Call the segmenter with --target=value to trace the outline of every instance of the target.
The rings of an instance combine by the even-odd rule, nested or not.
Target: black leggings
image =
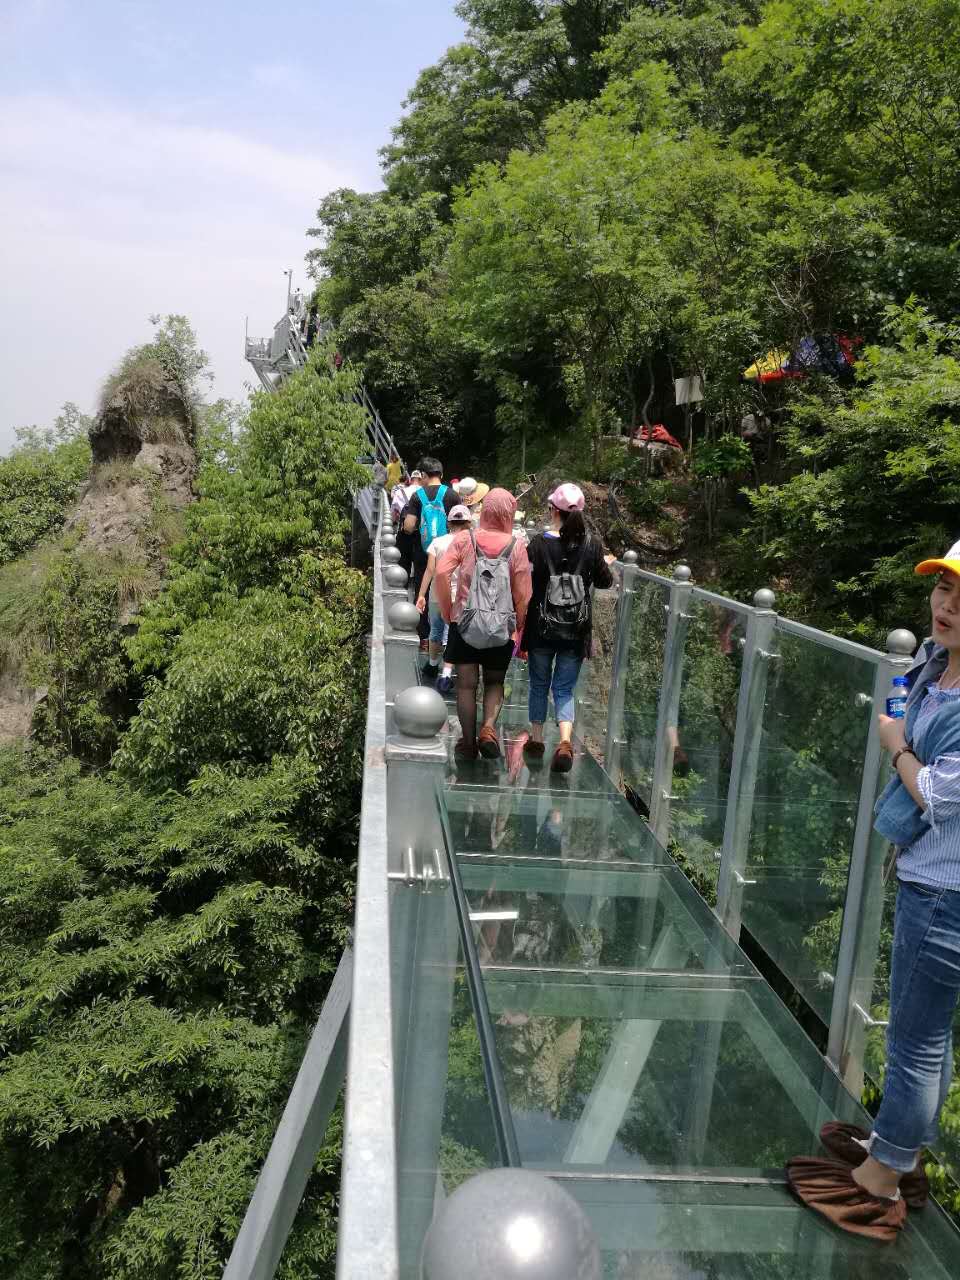
[[[481,667],[474,663],[457,663],[456,667],[457,673],[457,710],[464,741],[469,747],[475,743],[477,730],[476,717],[477,712],[476,699]],[[504,682],[506,671],[500,666],[483,666],[483,724],[492,726],[496,723],[504,700]]]

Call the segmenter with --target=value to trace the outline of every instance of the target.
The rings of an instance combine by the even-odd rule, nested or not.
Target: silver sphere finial
[[[673,579],[678,582],[688,583],[692,578],[692,571],[689,566],[682,564],[678,564],[673,571]]]
[[[390,628],[395,631],[406,632],[416,632],[420,621],[420,615],[415,605],[408,601],[401,600],[391,605],[387,613],[387,621]]]
[[[464,1182],[441,1206],[428,1231],[423,1245],[421,1280],[548,1280],[601,1280],[601,1255],[589,1221],[581,1206],[559,1184],[532,1170],[512,1168],[485,1171]]]
[[[419,739],[435,738],[447,720],[447,709],[443,697],[434,689],[428,686],[413,686],[400,691],[394,699],[394,721],[399,732],[406,736]]]
[[[753,593],[753,600],[754,606],[758,609],[772,609],[777,602],[776,592],[771,591],[769,587],[761,587],[760,590]]]
[[[388,547],[396,547],[396,536],[391,532],[382,534],[380,541],[382,550]]]
[[[408,584],[408,576],[406,570],[402,568],[399,564],[390,564],[383,570],[383,577],[384,583],[387,587],[395,589],[405,588]]]
[[[624,552],[622,558],[623,563],[627,565],[637,565],[639,561],[639,557],[636,551],[631,549]]]
[[[399,564],[402,557],[400,551],[395,545],[391,546],[388,545],[381,550],[381,562],[385,565],[392,565]]]
[[[917,647],[917,641],[912,632],[903,628],[893,629],[888,635],[886,642],[888,654],[904,657],[913,655]]]

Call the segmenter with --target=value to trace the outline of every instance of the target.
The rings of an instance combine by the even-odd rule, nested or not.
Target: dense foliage
[[[348,374],[335,376],[318,360],[271,397],[258,395],[239,434],[206,428],[198,492],[165,589],[149,603],[127,652],[91,653],[97,630],[116,633],[116,598],[99,589],[83,559],[60,547],[46,581],[45,617],[70,640],[50,647],[78,667],[55,673],[70,697],[109,659],[98,683],[119,688],[134,705],[111,727],[120,744],[112,763],[90,771],[82,748],[50,722],[29,747],[0,752],[0,1039],[0,1126],[5,1156],[0,1182],[0,1253],[3,1275],[28,1280],[52,1277],[219,1277],[343,943],[349,922],[365,685],[366,582],[344,564],[344,533],[363,427]],[[332,1131],[283,1261],[284,1276],[322,1273],[332,1255],[337,1144]],[[94,707],[66,705],[68,723],[102,733],[109,706],[101,697]]]
[[[90,450],[87,437],[90,421],[73,403],[66,403],[51,429],[22,428],[17,431],[17,443],[10,454],[0,460],[0,565],[18,557],[61,526],[66,512],[89,468]]]
[[[341,347],[364,362],[366,380],[407,453],[429,446],[456,465],[511,484],[522,470],[569,471],[617,483],[636,519],[667,502],[678,542],[698,573],[751,594],[766,573],[796,613],[876,640],[891,623],[922,625],[904,573],[916,546],[935,547],[952,535],[949,491],[926,503],[950,456],[952,330],[960,283],[957,248],[960,67],[957,42],[943,38],[960,20],[958,0],[770,0],[569,0],[462,0],[467,38],[419,76],[384,155],[385,189],[377,193],[335,192],[319,207],[313,263],[320,307],[338,322]],[[804,336],[837,333],[862,341],[858,383],[822,378],[765,386],[742,380],[742,370],[770,350],[791,351]],[[686,446],[686,461],[667,487],[604,445],[630,427],[663,420]],[[869,466],[867,440],[859,430],[882,401],[900,420]],[[674,403],[674,377],[702,375],[707,398],[690,416]],[[810,557],[825,522],[843,529],[836,555]],[[749,412],[764,425],[746,453],[739,428]],[[895,406],[908,379],[925,388],[903,414]],[[916,454],[931,456],[921,481]]]

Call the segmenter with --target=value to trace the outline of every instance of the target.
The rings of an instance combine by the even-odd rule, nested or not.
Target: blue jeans
[[[546,721],[548,706],[548,695],[551,683],[557,722],[574,722],[574,692],[583,660],[574,653],[535,648],[529,654],[529,690],[528,701],[530,722],[542,724]]]
[[[936,1141],[939,1115],[950,1086],[953,1068],[952,1024],[960,993],[960,891],[936,889],[906,881],[899,883],[895,919],[886,1069],[883,1100],[874,1124],[870,1154],[889,1168],[905,1173],[913,1169],[920,1150]]]
[[[428,614],[430,623],[429,640],[433,644],[442,646],[446,644],[448,628],[442,617],[439,604],[434,601],[432,588],[428,603]]]

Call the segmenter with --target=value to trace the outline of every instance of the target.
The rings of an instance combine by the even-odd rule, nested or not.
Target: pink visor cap
[[[472,523],[472,515],[468,507],[463,504],[458,504],[451,508],[447,516],[447,520],[448,524],[455,522],[461,522]]]
[[[585,497],[583,492],[577,485],[568,482],[560,485],[550,494],[548,500],[549,504],[561,511],[583,511],[585,503]]]

